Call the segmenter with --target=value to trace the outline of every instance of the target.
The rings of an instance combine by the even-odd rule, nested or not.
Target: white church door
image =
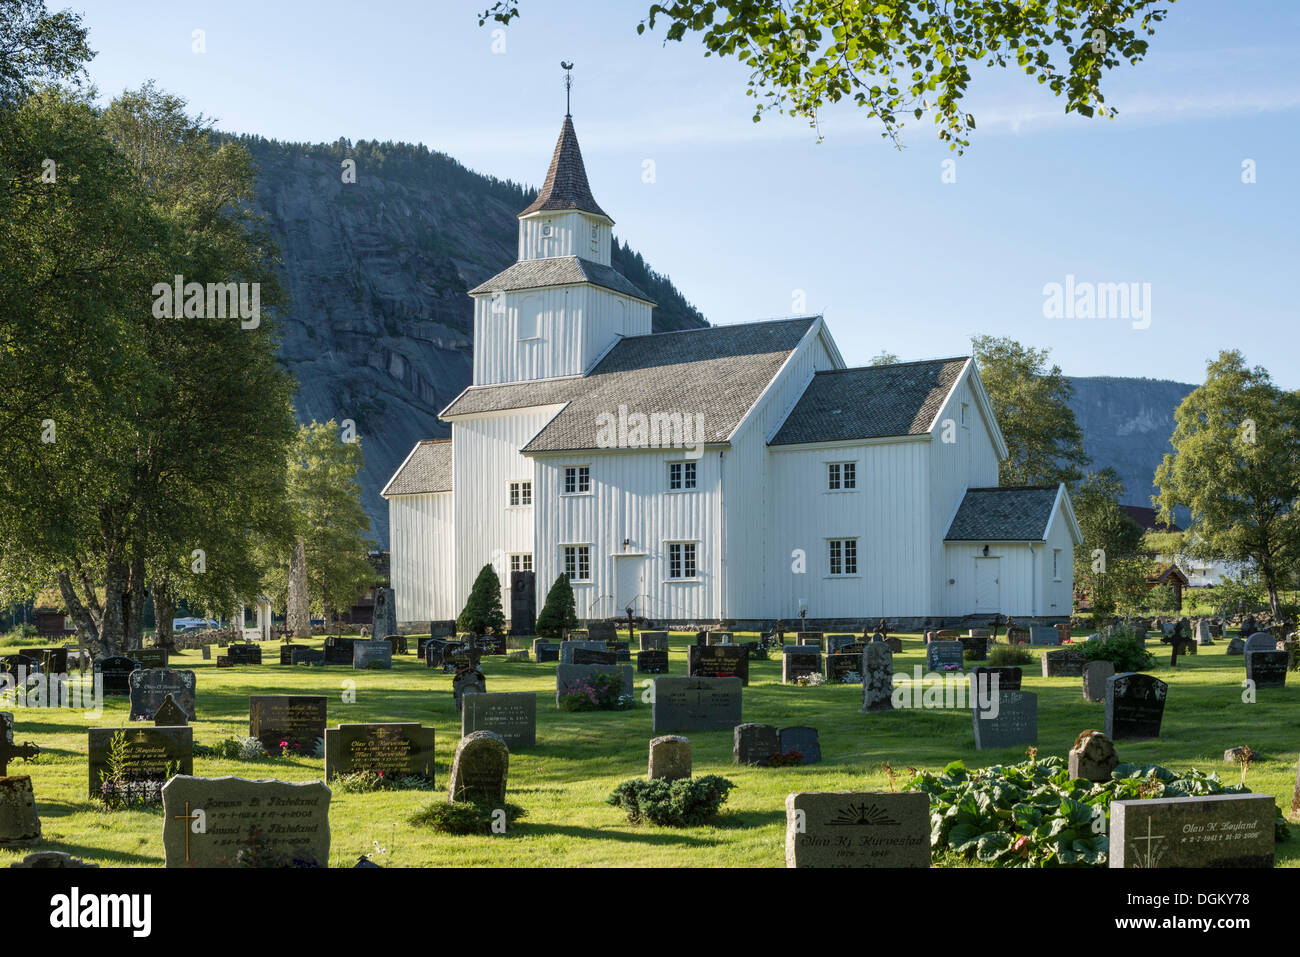
[[[996,613],[1000,611],[1000,558],[982,558],[975,558],[975,613]]]
[[[643,586],[644,556],[638,555],[615,555],[616,580],[614,597],[616,606],[613,613],[619,616],[625,615],[629,606],[634,615],[646,615],[647,611],[644,606],[644,596],[645,590]]]

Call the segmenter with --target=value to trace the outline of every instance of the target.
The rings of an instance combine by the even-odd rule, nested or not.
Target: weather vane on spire
[[[570,115],[570,94],[572,83],[571,71],[574,65],[571,61],[562,61],[561,66],[566,72],[565,78],[566,100],[566,117]]]

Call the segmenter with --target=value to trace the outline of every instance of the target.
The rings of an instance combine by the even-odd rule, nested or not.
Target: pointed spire
[[[591,192],[571,116],[566,115],[545,181],[538,196],[519,216],[547,210],[578,210],[610,218],[596,203]]]

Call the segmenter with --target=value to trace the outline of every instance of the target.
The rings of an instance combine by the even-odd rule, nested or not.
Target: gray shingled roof
[[[634,284],[612,267],[574,256],[519,261],[495,276],[469,291],[469,295],[589,282],[653,304],[652,300]]]
[[[966,358],[951,358],[820,372],[816,374],[770,444],[774,445],[856,440],[925,433],[966,365]]]
[[[1058,492],[1058,486],[1025,486],[1021,487],[976,488],[968,489],[945,537],[945,541],[1042,541]]]
[[[522,449],[525,453],[588,450],[598,448],[599,417],[605,412],[617,417],[621,405],[631,414],[674,414],[704,417],[704,442],[725,443],[817,318],[805,317],[631,337],[621,340],[587,376],[466,389],[442,414],[449,416],[567,403],[566,407]]]
[[[452,456],[452,442],[448,440],[427,440],[420,442],[384,490],[384,495],[419,494],[451,491],[453,487]]]
[[[566,115],[545,181],[538,196],[519,216],[546,210],[577,210],[594,213],[608,217],[595,201],[590,189],[575,130],[570,116]]]

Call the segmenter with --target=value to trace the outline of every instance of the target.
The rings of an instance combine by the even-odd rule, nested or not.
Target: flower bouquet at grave
[[[804,755],[797,750],[793,749],[786,752],[778,752],[770,756],[767,763],[769,767],[774,767],[795,766],[802,765],[804,761]]]
[[[180,772],[179,762],[168,762],[162,779],[134,779],[129,776],[129,747],[125,734],[119,732],[112,737],[106,758],[105,767],[100,773],[100,786],[98,796],[103,810],[120,810],[162,804],[162,789],[167,780]]]
[[[800,686],[809,687],[814,687],[823,685],[827,682],[823,674],[817,673],[809,673],[811,674],[802,675],[795,678],[795,683]]]
[[[601,710],[626,710],[632,706],[632,696],[624,694],[622,677],[616,674],[598,673],[590,679],[584,679],[560,696],[558,705],[561,710],[571,712]]]

